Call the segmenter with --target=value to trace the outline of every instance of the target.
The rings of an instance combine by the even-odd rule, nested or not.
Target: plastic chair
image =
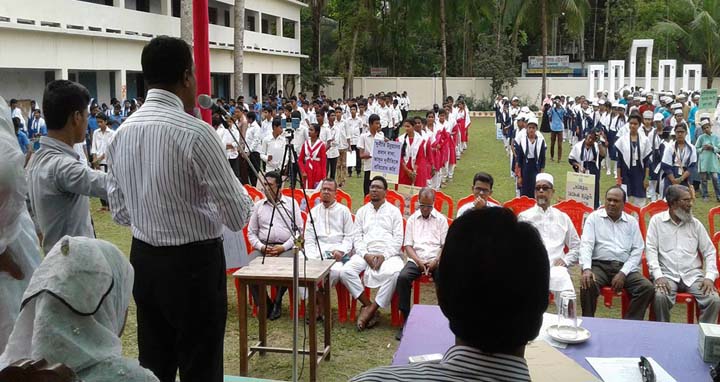
[[[639,221],[641,233],[644,241],[646,238],[647,227],[651,217],[658,213],[668,210],[668,204],[663,200],[658,200],[648,204],[640,209],[640,216]],[[646,220],[646,215],[649,215]]]
[[[399,297],[395,291],[391,300],[391,326],[397,327],[402,326],[403,322],[399,309]],[[356,322],[357,318],[357,299],[352,299],[350,310],[350,322]],[[370,296],[370,289],[365,286],[364,292],[369,299]]]
[[[285,188],[281,191],[284,196],[293,197],[295,200],[302,209],[304,202],[304,196],[305,194],[303,190],[299,189],[294,189],[294,194],[290,188]]]
[[[403,196],[395,191],[390,189],[388,189],[386,193],[386,200],[394,205],[400,209],[400,213],[404,215],[405,207],[405,200]],[[364,199],[364,204],[370,203],[370,196],[366,195]]]
[[[720,206],[716,206],[716,207],[711,208],[708,213],[708,217],[710,236],[713,237],[717,231],[715,229],[715,217],[716,215],[720,215]]]
[[[450,217],[453,216],[454,203],[451,197],[444,193],[440,191],[436,191],[435,196],[434,208],[438,211],[442,213],[443,207],[445,205],[447,205],[447,212],[446,216]],[[410,202],[410,214],[413,214],[417,208],[416,208],[419,198],[419,194],[416,194],[411,197]]]
[[[244,187],[248,193],[253,202],[256,202],[260,200],[265,199],[265,195],[259,190],[251,185],[245,184]]]
[[[559,202],[553,206],[553,207],[563,212],[569,216],[575,227],[577,233],[580,237],[582,235],[582,231],[585,215],[593,212],[593,209],[589,207],[584,204],[571,199],[570,199]]]
[[[527,196],[520,196],[522,197],[517,197],[511,200],[504,203],[503,207],[511,209],[515,215],[519,215],[522,212],[536,205],[535,199],[526,197]]]
[[[640,222],[641,208],[636,206],[635,205],[628,202],[627,201],[624,205],[624,212],[629,215],[632,215]]]
[[[337,189],[336,194],[336,200],[339,204],[345,202],[346,206],[352,211],[352,200],[350,195],[340,189]],[[319,204],[321,199],[321,192],[315,192],[309,197],[311,208]]]

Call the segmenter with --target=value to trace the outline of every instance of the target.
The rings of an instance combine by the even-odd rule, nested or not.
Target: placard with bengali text
[[[566,193],[566,199],[571,199],[584,204],[589,207],[594,208],[595,188],[595,182],[596,180],[595,175],[571,172],[567,172]]]
[[[391,141],[384,141],[376,140],[374,144],[371,163],[371,170],[370,177],[378,176],[382,176],[386,179],[388,183],[397,184],[399,180],[400,162],[402,143]]]

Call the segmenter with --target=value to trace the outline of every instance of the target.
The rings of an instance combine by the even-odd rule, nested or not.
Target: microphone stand
[[[284,207],[282,208],[291,220],[289,225],[284,215],[279,215],[287,227],[291,227],[291,232],[294,237],[293,246],[293,278],[292,285],[294,298],[293,307],[292,381],[298,381],[298,369],[297,365],[298,355],[299,301],[299,267],[298,256],[302,250],[305,263],[307,259],[304,249],[304,239],[295,221],[295,204],[293,201],[290,214]],[[269,194],[264,174],[258,171],[253,165],[244,149],[249,147],[237,123],[225,109],[213,104],[208,107],[214,112],[218,112],[230,118],[233,122],[243,143],[242,146],[231,130],[230,134],[238,148],[243,147],[240,151],[244,159],[248,162],[248,166],[258,179],[262,179],[262,186],[267,195]],[[298,156],[292,144],[293,136],[293,130],[288,128],[287,141],[283,157],[283,165],[286,163],[284,159],[289,158],[287,162],[288,176],[290,183],[291,194],[294,195],[296,182],[302,182],[297,177],[295,165],[298,161]],[[321,260],[325,260],[319,243],[313,217],[310,211],[312,207],[305,191],[303,193],[311,223]],[[273,217],[280,197],[280,187],[278,187],[273,204]],[[328,285],[325,289],[325,293],[329,293]],[[263,252],[263,264],[266,256]],[[315,312],[308,312],[314,315]],[[270,225],[272,226],[272,217]]]

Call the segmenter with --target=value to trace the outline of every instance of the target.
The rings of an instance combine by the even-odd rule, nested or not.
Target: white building
[[[142,48],[152,38],[159,35],[180,36],[180,0],[26,0],[20,1],[0,0],[0,94],[6,98],[33,99],[40,103],[45,84],[55,79],[68,79],[82,83],[98,101],[108,103],[111,98],[128,99],[144,95],[145,91],[140,60]],[[300,28],[300,10],[307,5],[295,0],[245,0],[244,65],[244,97],[266,94],[282,88],[284,96],[298,93],[300,86],[300,59],[308,56],[301,55]],[[209,0],[209,16],[210,64],[213,96],[226,98],[240,95],[233,92],[233,0]]]

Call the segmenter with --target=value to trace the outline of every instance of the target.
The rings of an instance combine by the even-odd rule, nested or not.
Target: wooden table
[[[248,376],[248,359],[257,352],[261,357],[266,352],[293,353],[291,348],[270,347],[267,343],[267,308],[264,296],[267,285],[274,285],[285,286],[292,290],[293,270],[293,258],[267,257],[262,265],[262,257],[257,257],[249,265],[240,269],[233,274],[239,284],[238,292],[240,363],[240,376]],[[318,284],[322,282],[329,286],[329,272],[334,262],[318,260],[307,260],[299,259],[299,286],[307,288],[307,306],[306,315],[309,315],[309,350],[298,349],[298,353],[302,355],[308,354],[310,358],[310,380],[315,382],[317,375],[317,366],[321,360],[330,361],[331,330],[332,322],[329,287],[325,289],[324,298],[324,348],[318,352],[315,308],[315,302]],[[259,324],[259,342],[248,349],[248,304],[247,289],[249,285],[258,285],[260,290],[258,318]],[[304,325],[301,319],[299,325]]]

